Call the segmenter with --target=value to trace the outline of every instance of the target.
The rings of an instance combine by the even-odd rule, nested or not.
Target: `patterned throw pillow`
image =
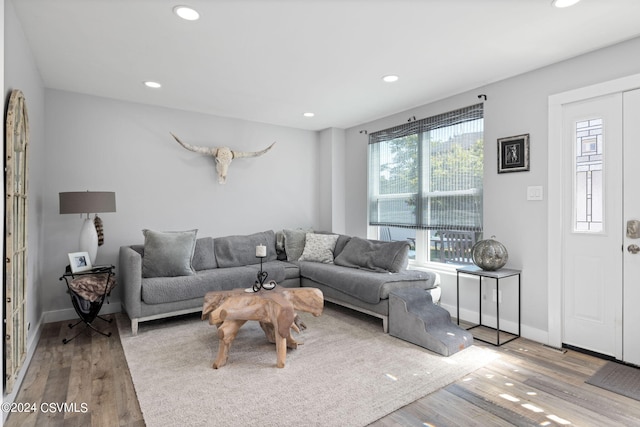
[[[334,257],[334,251],[337,240],[339,236],[336,234],[323,234],[307,233],[306,235],[304,251],[298,261],[307,261],[325,263],[333,263]]]

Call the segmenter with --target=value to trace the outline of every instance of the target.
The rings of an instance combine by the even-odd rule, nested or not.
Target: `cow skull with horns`
[[[275,142],[265,149],[257,152],[244,152],[232,150],[228,147],[208,147],[194,146],[183,142],[175,135],[172,132],[171,134],[179,144],[188,150],[198,153],[214,157],[216,164],[216,168],[218,176],[218,182],[221,184],[225,184],[229,166],[233,160],[237,158],[256,157],[264,154],[272,148]]]

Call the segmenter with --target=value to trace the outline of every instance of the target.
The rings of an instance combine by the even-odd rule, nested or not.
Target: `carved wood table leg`
[[[277,368],[284,368],[286,360],[287,352],[287,340],[285,337],[281,337],[276,333],[276,342],[277,364]]]
[[[228,355],[231,345],[237,334],[241,326],[245,324],[246,320],[225,320],[218,328],[217,334],[219,339],[219,348],[217,357],[212,368],[217,369],[225,365],[228,359]]]
[[[259,322],[260,325],[265,334],[268,341],[273,344],[276,344],[275,330],[274,326],[270,323],[263,322]],[[287,348],[292,349],[297,349],[299,345],[304,343],[300,342],[297,342],[291,335],[286,338],[286,344]],[[299,333],[300,329],[296,325],[292,325],[293,330]]]

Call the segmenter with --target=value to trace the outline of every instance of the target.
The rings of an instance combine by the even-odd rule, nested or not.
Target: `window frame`
[[[415,248],[414,259],[409,259],[410,266],[418,266],[449,270],[464,264],[455,264],[447,263],[443,260],[431,260],[432,236],[433,229],[454,230],[469,230],[476,233],[476,241],[481,238],[483,227],[483,206],[484,154],[484,117],[483,104],[476,104],[442,114],[376,132],[370,135],[368,149],[367,169],[368,173],[367,208],[368,237],[377,239],[381,238],[381,229],[385,226],[415,229]],[[481,140],[480,155],[480,163],[482,167],[480,174],[480,186],[475,192],[467,190],[451,190],[462,195],[466,191],[472,196],[479,196],[480,204],[479,211],[468,211],[476,214],[476,221],[466,227],[462,224],[458,227],[446,228],[436,225],[423,223],[424,208],[417,209],[415,225],[386,223],[377,216],[375,221],[372,217],[372,211],[374,204],[378,207],[378,201],[385,198],[396,198],[403,194],[407,196],[416,196],[420,200],[416,204],[420,205],[424,200],[430,200],[435,196],[445,196],[445,192],[435,193],[429,188],[433,182],[430,178],[433,143],[439,140],[429,137],[427,142],[423,141],[424,136],[438,130],[474,121],[479,119],[483,120],[478,127],[483,136],[473,144]],[[386,194],[380,194],[380,179],[375,177],[380,175],[380,167],[382,163],[379,157],[373,158],[381,153],[380,146],[372,147],[373,144],[381,144],[412,135],[417,134],[417,145],[418,159],[416,163],[416,173],[420,180],[417,192]],[[437,121],[446,116],[454,119],[446,119],[441,125],[429,128],[429,122]],[[427,223],[434,213],[430,208],[427,214]],[[479,131],[474,130],[469,132],[463,132],[457,135],[473,134]],[[422,150],[428,150],[430,154],[422,157]],[[472,115],[468,117],[462,115],[471,110]],[[456,120],[455,116],[461,113],[462,120]],[[428,176],[427,182],[423,180],[422,176]],[[467,150],[474,150],[473,146],[468,146]]]

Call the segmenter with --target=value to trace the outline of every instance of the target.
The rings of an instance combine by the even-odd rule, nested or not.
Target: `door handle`
[[[627,228],[626,233],[627,237],[632,239],[636,239],[640,238],[640,221],[636,220],[631,220],[627,221]]]
[[[628,252],[629,252],[633,254],[638,254],[636,253],[640,252],[640,246],[639,246],[635,244],[632,244],[627,247]]]

